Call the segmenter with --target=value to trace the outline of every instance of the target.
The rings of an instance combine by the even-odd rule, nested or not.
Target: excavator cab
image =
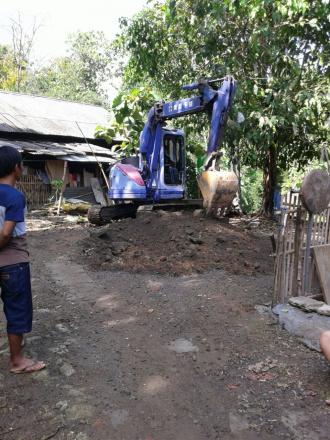
[[[164,126],[157,145],[153,148],[159,152],[158,159],[153,174],[143,174],[144,164],[145,159],[141,153],[139,157],[126,159],[116,163],[112,168],[110,172],[110,186],[109,195],[112,200],[117,201],[134,200],[138,202],[142,200],[147,201],[158,201],[172,199],[179,199],[184,197],[185,175],[185,151],[184,134],[182,130],[168,129]],[[151,191],[148,191],[149,180]]]
[[[156,199],[160,200],[165,199],[179,199],[184,197],[186,176],[185,171],[186,156],[185,153],[185,143],[184,134],[182,130],[163,128],[162,143],[159,156],[159,173],[157,173],[157,178],[155,182],[156,192]]]
[[[184,140],[181,135],[171,134],[166,133],[163,138],[164,169],[164,183],[167,185],[179,185],[184,183],[184,172],[185,168],[184,164],[185,160],[184,147]]]

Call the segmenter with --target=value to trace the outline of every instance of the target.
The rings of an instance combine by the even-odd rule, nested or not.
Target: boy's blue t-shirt
[[[16,223],[11,238],[4,248],[0,248],[0,267],[16,264],[24,262],[28,262],[29,258],[25,234],[26,234],[25,216],[26,204],[24,195],[14,187],[6,184],[0,184],[0,230],[3,228],[5,221],[12,221]]]

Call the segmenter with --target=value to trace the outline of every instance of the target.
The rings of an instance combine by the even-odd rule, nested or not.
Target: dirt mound
[[[134,272],[166,273],[174,276],[196,272],[202,272],[214,269],[222,269],[234,274],[243,274],[269,273],[272,269],[272,263],[270,241],[265,237],[258,236],[242,226],[234,226],[217,220],[200,217],[199,212],[175,212],[160,211],[156,212],[139,212],[136,219],[124,219],[103,227],[96,227],[90,226],[90,236],[81,242],[81,256],[90,267],[96,269],[115,270],[123,270]]]

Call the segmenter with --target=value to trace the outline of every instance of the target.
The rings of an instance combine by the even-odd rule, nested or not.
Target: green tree
[[[139,141],[139,137],[147,118],[147,113],[157,99],[155,95],[151,89],[147,87],[140,87],[129,90],[120,92],[113,101],[110,110],[112,116],[108,127],[98,127],[96,131],[96,136],[103,138],[110,144],[114,138],[123,140],[121,144],[114,147],[114,153],[116,150],[119,155],[126,156],[132,155],[138,153]]]
[[[27,82],[24,88],[25,92],[51,97],[94,104],[102,104],[103,100],[101,96],[97,91],[89,89],[82,81],[79,68],[76,62],[68,57],[53,59],[48,66],[43,67],[28,78]]]
[[[85,88],[105,96],[104,86],[106,86],[111,76],[110,64],[111,60],[111,45],[105,36],[104,32],[100,31],[93,31],[89,32],[79,32],[70,36],[68,40],[69,48],[69,57],[79,68],[79,75]]]
[[[27,29],[23,22],[20,12],[18,12],[16,19],[11,18],[11,27],[12,51],[16,74],[16,86],[15,88],[17,92],[21,91],[27,78],[27,71],[31,65],[30,57],[34,42],[35,36],[39,28],[35,17],[31,28]]]
[[[31,74],[25,88],[26,92],[47,96],[95,104],[104,104],[106,101],[107,89],[107,81],[110,77],[109,62],[110,64],[110,44],[105,37],[103,32],[80,32],[70,36],[68,41],[69,45],[68,56],[55,59],[48,65]]]
[[[4,90],[13,91],[16,89],[16,71],[14,57],[12,51],[10,47],[5,45],[0,45],[0,89]]]
[[[116,43],[129,57],[124,73],[125,83],[131,85],[150,84],[167,97],[179,96],[181,84],[202,77],[216,77],[231,73],[238,79],[238,90],[235,102],[235,112],[242,112],[246,119],[240,128],[234,123],[229,125],[226,146],[230,151],[240,144],[242,164],[263,169],[263,195],[262,212],[267,215],[272,213],[274,192],[278,170],[287,169],[294,160],[300,167],[319,154],[320,146],[328,140],[326,122],[329,85],[329,23],[327,2],[322,0],[249,0],[216,2],[212,0],[167,0],[163,2],[155,1],[129,21],[122,20],[122,32]],[[201,134],[201,125],[196,121],[191,130]]]

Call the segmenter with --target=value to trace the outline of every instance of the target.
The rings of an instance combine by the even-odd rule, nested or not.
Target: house
[[[91,183],[91,178],[98,177],[103,185],[105,184],[101,168],[106,171],[114,160],[110,147],[104,140],[95,138],[95,129],[97,125],[106,125],[109,113],[103,108],[98,106],[18,93],[0,91],[0,145],[9,145],[15,147],[23,154],[23,175],[19,184],[20,188],[25,192],[29,207],[36,207],[49,201],[51,189],[57,183],[64,179],[66,187],[64,197],[78,197],[95,204]]]

